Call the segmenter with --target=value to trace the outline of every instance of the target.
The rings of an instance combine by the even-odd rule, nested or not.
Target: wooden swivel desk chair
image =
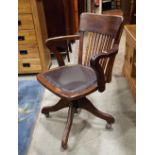
[[[115,120],[110,114],[104,113],[97,109],[85,96],[95,91],[103,92],[105,89],[105,85],[111,81],[112,71],[113,66],[116,55],[118,51],[118,44],[120,39],[121,29],[123,21],[123,16],[105,15],[99,15],[91,13],[82,13],[80,20],[80,31],[79,35],[72,35],[60,37],[52,38],[46,40],[46,46],[50,49],[53,43],[64,40],[71,40],[78,39],[80,40],[79,47],[78,64],[74,65],[65,66],[63,59],[57,50],[53,51],[58,59],[59,67],[50,70],[44,73],[38,74],[37,77],[38,81],[49,90],[61,98],[58,103],[53,106],[45,107],[42,109],[42,113],[49,117],[49,112],[57,111],[63,108],[69,107],[68,116],[67,121],[62,140],[62,146],[65,150],[67,148],[67,144],[68,138],[72,123],[74,114],[78,108],[87,110],[99,118],[104,119],[107,123],[107,127],[111,127],[111,125]],[[87,43],[86,50],[85,58],[83,58],[83,46],[85,42],[85,33],[89,35]]]

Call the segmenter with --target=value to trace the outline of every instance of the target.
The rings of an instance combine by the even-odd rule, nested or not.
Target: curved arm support
[[[91,58],[90,63],[91,67],[95,70],[97,78],[98,89],[101,93],[102,92],[105,90],[105,84],[106,82],[105,75],[101,66],[99,62],[101,61],[99,60],[106,58],[111,58],[109,57],[114,58],[111,60],[115,61],[114,60],[115,57],[118,52],[118,46],[116,43],[113,48],[108,51],[104,52],[106,53],[101,53],[92,57]],[[113,64],[112,62],[112,67],[113,65]]]
[[[46,39],[45,43],[47,47],[48,47],[55,43],[56,42],[65,41],[72,40],[76,40],[80,39],[80,35],[69,35],[65,36],[62,36],[50,38]]]
[[[64,66],[65,64],[65,63],[62,56],[58,50],[59,49],[55,49],[57,48],[53,46],[55,42],[56,43],[63,41],[75,40],[80,39],[80,35],[68,35],[66,36],[62,36],[50,38],[46,39],[45,44],[48,48],[49,50],[50,48],[51,52],[53,52],[57,59],[59,66]]]

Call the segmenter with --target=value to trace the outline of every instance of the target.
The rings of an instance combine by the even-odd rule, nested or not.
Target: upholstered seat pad
[[[89,67],[82,65],[74,65],[70,66],[64,66],[56,68],[42,74],[41,73],[42,78],[48,82],[50,84],[56,88],[58,88],[62,91],[67,93],[79,93],[79,92],[84,90],[88,88],[93,86],[93,90],[95,86],[96,88],[97,82],[96,75],[93,69]]]

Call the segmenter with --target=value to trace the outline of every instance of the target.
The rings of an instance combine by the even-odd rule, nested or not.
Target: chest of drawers
[[[129,86],[131,89],[134,96],[135,98],[136,96],[136,25],[125,25],[126,39],[126,46],[125,61],[123,67],[123,73],[126,78],[128,81]]]
[[[19,74],[33,73],[37,73],[42,72],[47,70],[50,62],[50,56],[45,47],[44,42],[47,37],[46,27],[45,23],[43,6],[42,1],[38,0],[18,0],[18,70]]]

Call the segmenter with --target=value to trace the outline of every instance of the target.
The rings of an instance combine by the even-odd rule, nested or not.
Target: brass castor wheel
[[[106,125],[106,129],[112,129],[112,124],[108,123]]]

